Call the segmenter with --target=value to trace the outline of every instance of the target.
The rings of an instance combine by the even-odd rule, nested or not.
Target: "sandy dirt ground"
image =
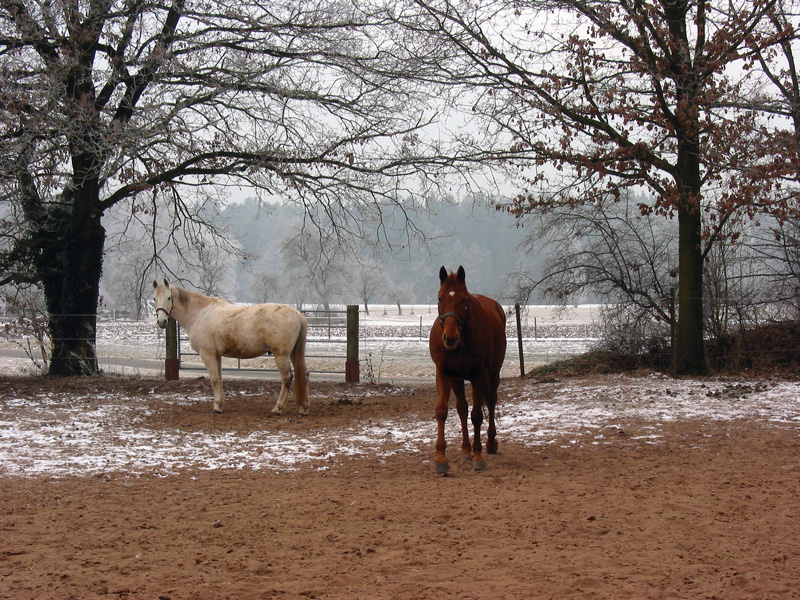
[[[88,476],[0,475],[0,597],[18,600],[118,598],[155,599],[451,599],[628,598],[783,599],[800,597],[800,433],[795,425],[776,423],[754,417],[729,421],[687,419],[661,423],[657,443],[644,435],[653,424],[637,419],[615,422],[613,439],[599,445],[593,436],[575,436],[534,446],[508,438],[499,424],[500,453],[487,458],[487,471],[477,472],[456,460],[458,441],[450,438],[451,473],[445,477],[434,475],[430,444],[407,443],[384,457],[352,456],[330,461],[328,469],[310,463],[288,470],[192,469],[137,475],[114,471]],[[336,437],[341,428],[375,421],[390,413],[429,423],[432,432],[435,390],[431,384],[407,387],[401,393],[354,396],[336,383],[319,383],[312,390],[312,415],[268,417],[263,399],[241,393],[222,415],[211,414],[210,401],[166,406],[151,394],[153,386],[184,396],[202,391],[209,381],[149,382],[106,379],[79,382],[23,378],[2,381],[0,396],[24,397],[120,387],[145,409],[144,425],[158,431],[218,431],[244,435],[262,429]],[[245,391],[255,383],[229,381],[227,392]],[[517,380],[504,386],[535,385]],[[385,444],[398,445],[389,435]]]

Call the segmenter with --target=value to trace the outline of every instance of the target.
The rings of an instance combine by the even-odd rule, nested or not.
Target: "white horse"
[[[272,351],[283,383],[272,414],[280,414],[284,407],[293,381],[292,365],[298,375],[295,392],[295,401],[299,406],[301,415],[308,415],[308,373],[305,362],[305,349],[307,330],[307,318],[293,307],[272,303],[243,306],[235,306],[220,298],[206,296],[171,284],[165,278],[163,283],[153,282],[158,327],[165,328],[170,316],[179,322],[188,335],[191,347],[198,352],[209,374],[214,394],[213,412],[222,413],[224,398],[221,379],[221,360],[222,356],[243,359],[256,357]]]

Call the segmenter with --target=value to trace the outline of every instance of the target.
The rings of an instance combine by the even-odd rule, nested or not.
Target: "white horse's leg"
[[[221,377],[221,356],[208,352],[200,352],[201,358],[207,369],[211,383],[214,397],[213,413],[223,413],[224,398]]]
[[[278,399],[274,407],[271,412],[276,415],[280,415],[288,398],[293,379],[293,373],[291,367],[289,357],[275,354],[275,358],[276,364],[281,376],[282,384]],[[301,409],[301,415],[305,413]]]

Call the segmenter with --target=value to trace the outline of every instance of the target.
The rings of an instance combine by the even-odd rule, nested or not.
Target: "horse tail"
[[[301,312],[300,329],[292,354],[295,372],[294,382],[295,386],[295,400],[297,404],[308,409],[308,377],[305,352],[307,333],[307,319]]]

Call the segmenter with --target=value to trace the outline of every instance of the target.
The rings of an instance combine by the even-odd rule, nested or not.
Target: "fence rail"
[[[435,306],[419,305],[372,307],[370,312],[353,307],[335,307],[331,310],[305,310],[309,324],[307,356],[311,372],[327,375],[344,375],[345,381],[362,378],[374,381],[413,378],[433,378],[433,370],[428,351],[428,333],[437,313]],[[514,307],[506,307],[508,314],[508,348],[502,377],[517,376],[523,369],[582,353],[598,336],[589,308],[566,315],[553,309],[533,307],[523,311],[519,323],[513,316]],[[164,332],[156,327],[152,318],[143,321],[98,317],[97,355],[106,370],[141,373],[158,369],[168,371]],[[43,369],[46,365],[38,352],[33,333],[10,327],[15,331],[7,332],[5,345],[0,341],[0,352],[5,348],[8,356],[31,359]],[[228,371],[272,373],[276,371],[272,357],[248,360],[224,359],[223,366]],[[179,366],[176,338],[175,369],[205,369],[199,358],[190,349],[183,336]],[[348,315],[357,322],[353,332],[348,337]],[[19,323],[19,319],[7,319],[7,324]]]
[[[343,373],[348,381],[358,381],[360,372],[358,365],[358,350],[356,346],[354,359],[351,348],[353,335],[358,336],[358,307],[348,307],[348,310],[303,310],[308,323],[306,360],[322,366],[308,368],[310,372],[327,375]],[[165,366],[168,378],[178,378],[176,369],[191,370],[205,370],[204,364],[191,361],[191,357],[199,357],[199,353],[186,349],[188,340],[179,324],[171,320],[170,326],[176,327],[176,341],[175,356],[168,347],[167,361],[177,361],[177,366]],[[265,366],[263,357],[251,359],[223,359],[222,366],[223,371],[245,371],[272,373],[279,372],[274,366]],[[314,348],[323,343],[330,347],[341,346],[341,353],[331,352],[318,353],[308,352],[308,348]],[[347,334],[345,340],[340,339],[342,330]],[[356,322],[352,322],[354,311],[356,316]],[[347,365],[354,362],[356,367]],[[269,351],[265,356],[272,356]]]

